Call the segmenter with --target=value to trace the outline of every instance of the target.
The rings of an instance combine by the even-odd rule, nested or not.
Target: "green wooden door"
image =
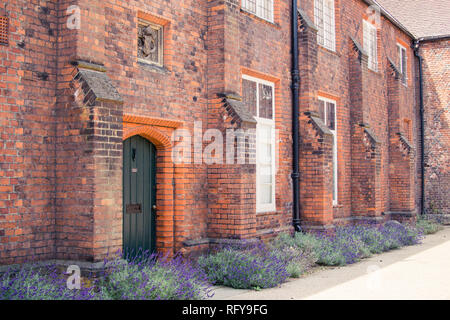
[[[156,153],[156,149],[154,145],[147,140],[139,136],[135,136],[124,141],[123,166],[123,242],[124,252],[134,255],[140,250],[154,252],[156,241]]]

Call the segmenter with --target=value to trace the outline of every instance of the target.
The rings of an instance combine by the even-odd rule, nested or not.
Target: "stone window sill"
[[[319,49],[324,52],[335,55],[336,56],[341,57],[341,54],[336,51],[338,50],[332,50],[328,48],[325,47],[325,46],[318,44]]]
[[[381,71],[379,69],[377,70],[376,71],[370,68],[368,68],[368,71],[380,77],[382,76]]]
[[[156,72],[162,74],[169,74],[170,72],[167,68],[163,67],[150,63],[140,60],[138,60],[138,64],[142,67],[149,71]]]
[[[281,29],[280,25],[276,23],[266,19],[260,17],[252,13],[241,8],[240,11],[242,14],[246,15],[255,20],[266,24],[272,27],[279,29]]]

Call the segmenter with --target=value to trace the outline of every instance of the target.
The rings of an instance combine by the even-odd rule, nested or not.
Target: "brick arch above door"
[[[165,134],[157,129],[150,126],[142,125],[137,127],[125,128],[124,130],[123,139],[124,141],[130,137],[138,135],[148,140],[153,143],[158,150],[171,149],[171,139]]]
[[[176,120],[168,120],[164,119],[130,115],[124,113],[123,120],[124,129],[123,134],[123,141],[135,135],[139,135],[145,138],[154,144],[158,150],[163,150],[170,149],[172,145],[170,136],[174,130],[182,126],[183,122]]]

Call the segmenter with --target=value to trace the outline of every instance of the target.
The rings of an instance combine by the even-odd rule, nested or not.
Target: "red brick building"
[[[279,232],[292,230],[293,192],[291,176],[293,167],[291,17],[291,1],[234,0],[174,1],[10,0],[0,12],[0,128],[2,147],[0,154],[0,264],[18,263],[30,259],[99,261],[106,255],[124,247],[189,252],[231,239],[268,238]],[[420,144],[417,69],[412,43],[418,38],[387,11],[370,7],[374,1],[350,0],[300,0],[298,16],[300,95],[300,159],[300,220],[304,230],[328,230],[337,224],[364,221],[379,223],[387,219],[410,220],[420,211],[418,150]],[[448,52],[448,42],[443,42],[443,50]]]
[[[450,213],[450,158],[449,154],[450,146],[450,71],[448,62],[450,58],[450,12],[448,3],[436,0],[427,1],[425,7],[422,1],[402,1],[385,0],[380,1],[386,9],[395,12],[396,16],[413,34],[416,39],[417,54],[422,60],[423,112],[424,150],[422,167],[420,157],[417,161],[419,172],[423,166],[424,184],[424,211],[431,214],[441,214],[448,217]],[[422,121],[418,122],[419,129]],[[418,145],[419,151],[422,145]],[[419,193],[421,188],[417,187]],[[416,198],[420,200],[421,195]],[[407,7],[404,2],[408,3]]]

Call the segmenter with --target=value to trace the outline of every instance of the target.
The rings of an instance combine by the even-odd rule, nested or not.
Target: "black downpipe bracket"
[[[293,142],[293,171],[291,176],[293,183],[293,225],[296,232],[301,232],[300,219],[300,212],[299,207],[300,201],[299,178],[299,97],[300,77],[299,73],[298,50],[298,11],[297,0],[292,0],[292,20],[291,24],[292,30],[292,75],[292,120]]]
[[[419,52],[420,46],[420,41],[414,41],[414,55],[418,58],[419,84],[419,94],[420,114],[420,118],[421,124],[420,128],[421,158],[421,214],[424,215],[425,213],[425,162],[424,158],[425,154],[424,147],[425,149],[424,136],[424,103],[423,80],[423,59]]]

